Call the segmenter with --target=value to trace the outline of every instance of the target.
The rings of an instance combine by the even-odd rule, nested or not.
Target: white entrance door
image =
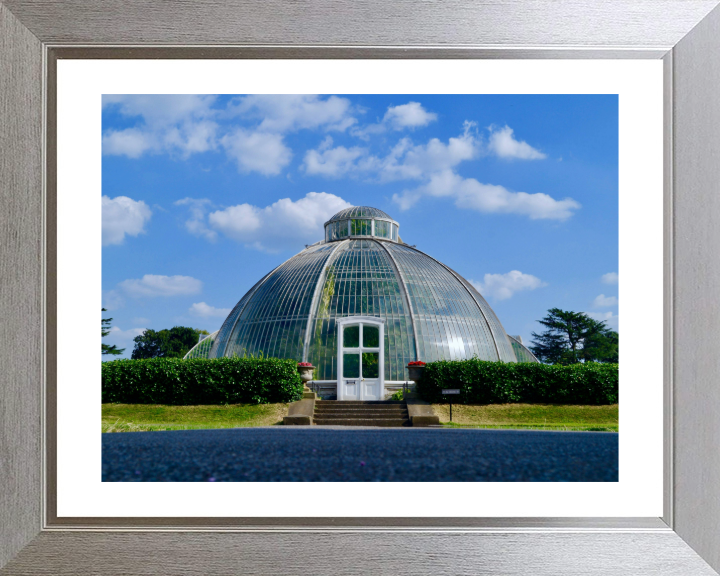
[[[343,318],[337,321],[338,339],[338,400],[382,400],[384,393],[384,320],[379,318],[358,316]]]

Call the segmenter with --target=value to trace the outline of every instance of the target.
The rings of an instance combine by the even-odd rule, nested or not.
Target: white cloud
[[[329,130],[343,131],[355,123],[356,119],[352,115],[352,105],[348,99],[335,96],[330,96],[324,99],[316,95],[248,95],[241,98],[232,104],[229,109],[230,114],[237,114],[252,118],[263,118],[257,129],[261,131],[281,133],[303,129],[315,129],[322,128]]]
[[[611,272],[605,274],[601,276],[601,280],[603,283],[610,284],[617,284],[619,279],[618,273],[616,272]]]
[[[293,202],[288,197],[263,208],[247,204],[243,204],[212,212],[208,217],[209,225],[227,236],[260,250],[275,251],[317,241],[323,237],[323,223],[340,210],[352,205],[336,195],[324,193],[310,192],[305,197]]]
[[[437,120],[437,114],[429,112],[422,107],[421,103],[411,101],[406,104],[395,106],[389,106],[382,120],[374,124],[370,124],[360,128],[353,128],[350,134],[364,140],[368,140],[371,134],[380,134],[386,132],[389,128],[396,131],[400,131],[406,129],[413,129],[425,126],[431,122]]]
[[[592,304],[593,308],[608,307],[618,305],[618,301],[617,297],[611,296],[607,297],[603,294],[599,294],[594,300]]]
[[[109,340],[103,340],[104,343],[117,342],[123,342],[132,341],[137,336],[141,335],[147,328],[132,328],[125,330],[123,330],[116,326],[111,326],[109,334],[105,337]]]
[[[586,315],[596,320],[601,322],[605,322],[607,327],[614,331],[619,331],[619,316],[610,312],[585,312]]]
[[[457,137],[451,137],[446,144],[436,138],[432,138],[424,145],[413,146],[407,138],[403,139],[396,145],[388,156],[379,163],[380,178],[384,181],[402,179],[421,179],[429,175],[455,167],[462,162],[475,158],[480,152],[479,143],[476,137],[471,133],[472,123],[466,123],[464,134]]]
[[[406,190],[401,194],[393,194],[392,199],[398,206],[401,211],[405,211],[409,209],[413,206],[420,200],[423,195],[421,192],[415,191]]]
[[[124,130],[107,132],[103,137],[102,142],[102,148],[103,154],[114,155],[124,155],[130,158],[137,159],[149,150],[157,148],[157,144],[152,134],[135,128],[129,128]]]
[[[103,136],[103,154],[114,155],[124,155],[130,158],[138,158],[147,152],[157,153],[166,152],[186,158],[191,154],[205,152],[215,148],[218,126],[211,118],[217,113],[212,108],[216,96],[184,95],[103,95],[103,108],[115,108],[122,116],[142,118],[141,125],[121,130],[108,130]]]
[[[217,233],[206,226],[205,217],[212,202],[208,199],[194,199],[189,197],[176,201],[173,205],[182,206],[189,206],[190,218],[185,223],[186,229],[192,234],[196,236],[203,237],[214,242],[217,238]]]
[[[574,210],[580,208],[580,204],[571,198],[557,200],[544,193],[511,192],[502,186],[481,183],[472,178],[463,178],[451,170],[444,170],[431,175],[428,183],[416,189],[393,195],[393,199],[402,210],[406,210],[423,196],[446,197],[453,197],[457,207],[474,210],[485,213],[509,213],[527,216],[531,219],[543,219],[564,220],[572,216]]]
[[[203,285],[201,281],[192,277],[176,275],[177,276],[167,276],[146,274],[140,279],[130,279],[120,282],[118,286],[122,289],[124,293],[131,297],[142,297],[173,296],[197,294],[201,291]]]
[[[514,130],[507,125],[497,131],[494,127],[490,127],[490,133],[488,145],[488,150],[492,153],[501,158],[530,159],[545,159],[547,155],[534,148],[525,142],[516,140],[513,134]]]
[[[303,167],[307,174],[316,175],[322,175],[328,177],[338,177],[346,174],[356,169],[355,161],[359,158],[367,154],[367,149],[357,147],[353,147],[349,149],[342,146],[331,148],[333,140],[329,135],[321,144],[317,150],[308,150],[305,155]]]
[[[480,152],[479,142],[473,133],[474,123],[466,123],[462,134],[457,137],[452,137],[445,143],[434,137],[425,144],[414,145],[409,138],[402,138],[385,157],[370,156],[366,148],[355,147],[348,149],[344,147],[329,148],[326,139],[317,150],[311,150],[306,153],[304,168],[308,173],[334,176],[351,173],[375,177],[384,182],[398,180],[421,180],[436,172],[453,168],[462,162],[476,157]]]
[[[201,153],[216,148],[216,134],[219,126],[214,122],[208,121],[200,121],[202,122],[187,123],[170,129],[165,132],[162,139],[162,148],[171,152],[177,150],[185,158],[194,153]]]
[[[558,200],[544,193],[513,192],[499,185],[483,184],[473,178],[463,178],[455,172],[455,168],[462,162],[474,159],[483,153],[483,147],[476,133],[476,123],[466,121],[462,135],[449,138],[447,144],[436,138],[430,139],[426,144],[416,145],[407,137],[400,140],[385,157],[370,156],[367,148],[339,146],[332,148],[332,138],[326,138],[316,150],[310,150],[306,153],[303,167],[306,173],[335,177],[346,175],[363,175],[384,182],[399,180],[416,180],[425,181],[418,187],[392,196],[401,210],[407,210],[424,196],[453,198],[457,207],[487,213],[508,213],[524,215],[532,219],[566,220],[581,206],[571,198]]]
[[[231,238],[246,240],[257,231],[260,229],[263,223],[262,220],[261,209],[246,203],[214,212],[209,215],[209,222],[215,228],[221,231]]]
[[[189,310],[190,314],[201,317],[227,317],[230,313],[232,309],[216,308],[202,302],[192,304]]]
[[[537,277],[514,270],[504,274],[485,274],[482,282],[470,280],[470,283],[484,296],[489,296],[499,300],[507,299],[517,292],[528,290],[532,290],[548,285]]]
[[[137,125],[121,130],[108,130],[103,135],[103,153],[138,158],[147,153],[167,153],[184,159],[193,154],[215,150],[220,142],[227,155],[237,161],[240,172],[257,172],[267,175],[276,175],[292,158],[291,150],[283,143],[283,134],[302,129],[322,129],[326,131],[344,131],[356,123],[351,102],[346,98],[336,96],[322,97],[314,95],[250,95],[234,99],[224,108],[214,108],[218,96],[196,95],[104,95],[103,108],[135,120]],[[243,127],[219,125],[217,121],[238,118],[253,125]]]
[[[144,226],[150,219],[152,212],[143,201],[137,201],[125,196],[119,196],[112,199],[107,196],[102,196],[102,245],[122,244],[125,235],[136,236],[145,231]]]
[[[177,94],[109,95],[105,94],[103,98],[102,107],[116,107],[122,115],[130,117],[137,116],[142,117],[148,126],[165,126],[195,118],[202,118],[211,115],[211,107],[217,96],[207,95],[195,95]]]
[[[431,122],[437,120],[437,114],[426,111],[420,103],[411,101],[406,104],[388,107],[387,111],[383,119],[383,122],[390,125],[394,130],[402,130],[406,128],[413,128],[425,126]]]
[[[292,157],[292,151],[284,144],[282,135],[269,133],[249,131],[239,127],[233,132],[225,135],[221,141],[229,156],[237,161],[239,171],[246,173],[255,171],[267,176],[279,174],[282,168],[288,164]]]

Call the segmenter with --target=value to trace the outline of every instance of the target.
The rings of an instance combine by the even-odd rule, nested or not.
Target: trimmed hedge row
[[[549,365],[538,363],[513,363],[491,362],[472,359],[460,361],[440,361],[427,364],[422,378],[417,385],[417,391],[424,400],[437,403],[448,400],[441,395],[442,388],[461,389],[460,395],[453,396],[453,402],[469,404],[522,403],[543,403],[589,405],[614,404],[618,402],[619,364],[590,363],[567,365]]]
[[[118,360],[102,363],[102,402],[149,404],[183,405],[293,402],[302,397],[303,386],[295,361],[270,358],[235,358],[201,359],[153,358],[138,360]]]

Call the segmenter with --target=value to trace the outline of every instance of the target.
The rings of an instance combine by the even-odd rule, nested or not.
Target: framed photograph
[[[191,61],[58,60],[58,214],[82,214],[85,221],[98,223],[102,197],[102,232],[58,220],[58,304],[57,427],[58,518],[195,516],[403,516],[405,506],[392,495],[399,485],[407,498],[424,498],[427,482],[453,482],[452,495],[425,501],[425,516],[660,516],[662,512],[662,130],[662,61],[630,60],[344,60],[261,61],[208,59]],[[102,305],[113,324],[103,342],[125,352],[103,357],[103,375],[130,367],[156,353],[144,341],[165,326],[184,326],[192,336],[175,363],[199,340],[193,329],[206,330],[207,358],[256,356],[311,363],[317,373],[309,383],[318,393],[312,429],[292,428],[217,430],[209,444],[231,442],[216,462],[204,461],[204,442],[181,442],[182,451],[198,446],[191,463],[177,461],[166,443],[152,459],[146,454],[168,434],[103,434],[101,452],[94,435],[99,401],[97,366],[70,363],[73,354],[92,355],[94,343],[82,338],[95,324],[90,306],[103,275]],[[553,409],[567,411],[562,434],[492,432],[503,445],[492,449],[503,465],[493,464],[479,439],[490,431],[408,430],[403,404],[377,404],[404,390],[408,362],[471,359],[533,362],[531,322],[559,304],[565,310],[588,310],[590,323],[605,319],[611,334],[618,330],[618,297],[644,329],[623,331],[622,349],[638,350],[637,358],[655,358],[654,375],[643,388],[624,385],[650,375],[645,362],[623,361],[621,433],[618,446],[615,386],[602,393],[587,381],[572,408],[532,406],[543,414],[535,426],[553,422]],[[108,430],[145,426],[133,414],[149,409],[125,395],[119,382],[103,388],[103,421]],[[276,481],[326,481],[321,501],[287,501],[279,511],[268,506]],[[588,434],[567,410],[607,416]],[[258,500],[233,499],[231,482],[250,482]],[[99,170],[88,166],[87,158],[98,157],[96,133],[102,132],[102,194],[98,194]],[[393,429],[366,431],[323,428],[343,423],[344,412],[357,424]],[[616,357],[602,363],[575,367],[617,375]],[[643,218],[655,223],[634,243],[632,223]],[[171,437],[211,435],[186,428],[207,425],[202,417]],[[146,486],[142,500],[126,482],[163,480]],[[359,481],[353,498],[343,498],[346,480]],[[454,426],[474,419],[456,405]],[[550,437],[564,444],[544,453],[541,447]],[[389,490],[377,482],[404,482]],[[102,100],[102,130],[95,111]],[[141,440],[143,457],[132,456]],[[206,137],[184,139],[200,130]]]
[[[714,299],[720,279],[715,253],[720,112],[720,12],[715,1],[623,2],[607,5],[507,2],[417,6],[413,3],[302,7],[281,4],[201,4],[184,13],[162,3],[61,3],[6,0],[0,3],[0,140],[2,144],[0,233],[3,339],[0,413],[3,496],[0,505],[0,566],[3,574],[179,573],[378,573],[589,574],[716,574],[720,566],[717,438],[720,431],[714,350],[717,316]],[[386,132],[394,137],[432,122],[434,109],[420,98],[382,99],[381,95],[446,95],[434,101],[438,110],[463,109],[450,97],[473,96],[475,108],[488,104],[478,94],[611,94],[619,103],[620,265],[626,355],[635,355],[623,374],[618,483],[486,483],[459,483],[418,486],[329,483],[327,496],[312,483],[101,483],[98,434],[87,434],[82,422],[100,394],[82,387],[98,370],[83,347],[81,330],[96,323],[96,311],[84,303],[99,302],[100,203],[83,194],[97,192],[101,166],[101,134],[110,137],[117,156],[140,157],[148,144],[182,155],[203,144],[201,133],[191,141],[162,127],[162,144],[134,138],[122,96],[105,97],[117,116],[113,125],[101,125],[102,95],[147,94],[311,94],[335,95],[350,106],[371,108],[373,122],[342,117],[296,169],[328,176],[366,169],[379,179],[379,155],[339,136],[352,126],[360,143]],[[433,135],[439,144],[483,139],[488,154],[512,154],[527,161],[547,159],[551,152],[513,130],[507,119],[479,129],[469,116],[456,134]],[[464,174],[463,197],[434,192],[428,156],[421,176],[394,192],[397,211],[442,197],[487,211],[472,175]],[[223,145],[241,173],[267,173],[289,164],[293,144],[275,131],[260,156],[231,155],[250,133],[227,135]],[[228,205],[215,206],[212,221],[201,197],[187,197],[185,227],[202,241],[218,235],[237,236]],[[569,194],[542,206],[544,218],[566,220],[581,204]],[[537,217],[537,204],[520,202],[513,188],[497,210]],[[394,241],[399,216],[377,214],[369,229]],[[276,231],[266,237],[235,238],[271,252],[283,234]],[[150,290],[147,277],[121,286],[119,297]],[[339,215],[347,208],[340,194],[322,199]],[[215,313],[214,302],[197,301],[189,311]],[[226,111],[248,103],[230,99],[211,106]],[[393,329],[368,321],[359,334]],[[366,97],[355,102],[348,94],[377,95],[377,111]],[[328,213],[331,242],[341,220]],[[369,343],[361,358],[383,354]],[[411,114],[413,125],[401,125],[400,112]],[[405,151],[398,153],[404,170],[410,168]],[[526,281],[538,288],[543,278],[533,276]],[[348,486],[357,488],[353,498],[342,495]],[[484,289],[503,278],[484,278]],[[131,226],[115,234],[142,233]],[[614,305],[604,293],[600,308]]]

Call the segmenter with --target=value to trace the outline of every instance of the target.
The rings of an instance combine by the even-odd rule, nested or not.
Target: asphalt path
[[[278,427],[205,430],[108,433],[102,434],[102,481],[170,481],[174,482],[207,481],[257,482],[280,481],[391,481],[405,482],[472,481],[541,481],[618,482],[618,433],[466,429],[313,427]]]

